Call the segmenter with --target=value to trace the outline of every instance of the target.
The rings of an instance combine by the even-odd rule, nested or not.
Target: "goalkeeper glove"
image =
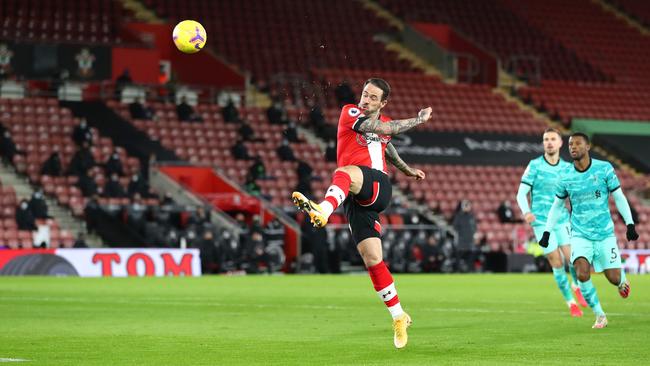
[[[628,241],[633,241],[638,239],[640,237],[639,236],[635,229],[635,225],[633,224],[629,224],[627,225],[627,229],[626,236]]]
[[[539,241],[539,245],[544,248],[547,248],[549,244],[550,234],[550,232],[546,231],[544,231],[542,237]]]

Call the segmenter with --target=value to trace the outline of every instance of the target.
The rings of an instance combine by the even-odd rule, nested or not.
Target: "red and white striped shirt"
[[[381,171],[387,174],[387,168],[385,158],[385,151],[387,144],[391,140],[391,136],[385,135],[378,135],[374,133],[366,133],[358,131],[358,126],[366,117],[356,105],[348,104],[343,107],[339,118],[337,138],[337,166],[341,167],[350,165],[365,166]],[[391,121],[386,115],[380,115],[380,120],[384,122]]]

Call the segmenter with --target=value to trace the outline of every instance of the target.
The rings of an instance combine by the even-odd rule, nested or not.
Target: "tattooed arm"
[[[415,177],[416,180],[421,180],[425,178],[425,174],[423,171],[409,167],[401,158],[392,143],[388,142],[385,153],[386,159],[393,165],[401,171],[407,176],[411,177]]]
[[[359,132],[364,132],[375,133],[381,135],[396,135],[411,129],[412,128],[427,121],[431,116],[432,109],[430,107],[419,111],[418,116],[414,118],[402,120],[395,120],[387,122],[383,122],[375,117],[365,117],[355,129]]]

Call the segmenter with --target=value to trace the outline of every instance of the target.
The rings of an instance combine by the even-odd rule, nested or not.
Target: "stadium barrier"
[[[623,267],[628,273],[641,274],[645,274],[650,272],[650,249],[641,249],[637,250],[627,249],[623,249],[621,252],[621,258],[623,263]]]
[[[200,254],[198,249],[118,249],[102,248],[100,249],[44,249],[22,250],[0,250],[0,275],[40,275],[94,277],[167,276],[201,276]]]

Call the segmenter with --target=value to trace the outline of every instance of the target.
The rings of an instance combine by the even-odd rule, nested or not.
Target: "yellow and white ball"
[[[173,41],[176,46],[181,52],[190,54],[200,51],[204,46],[207,40],[207,34],[204,28],[200,23],[193,20],[183,20],[174,27],[173,34]]]

